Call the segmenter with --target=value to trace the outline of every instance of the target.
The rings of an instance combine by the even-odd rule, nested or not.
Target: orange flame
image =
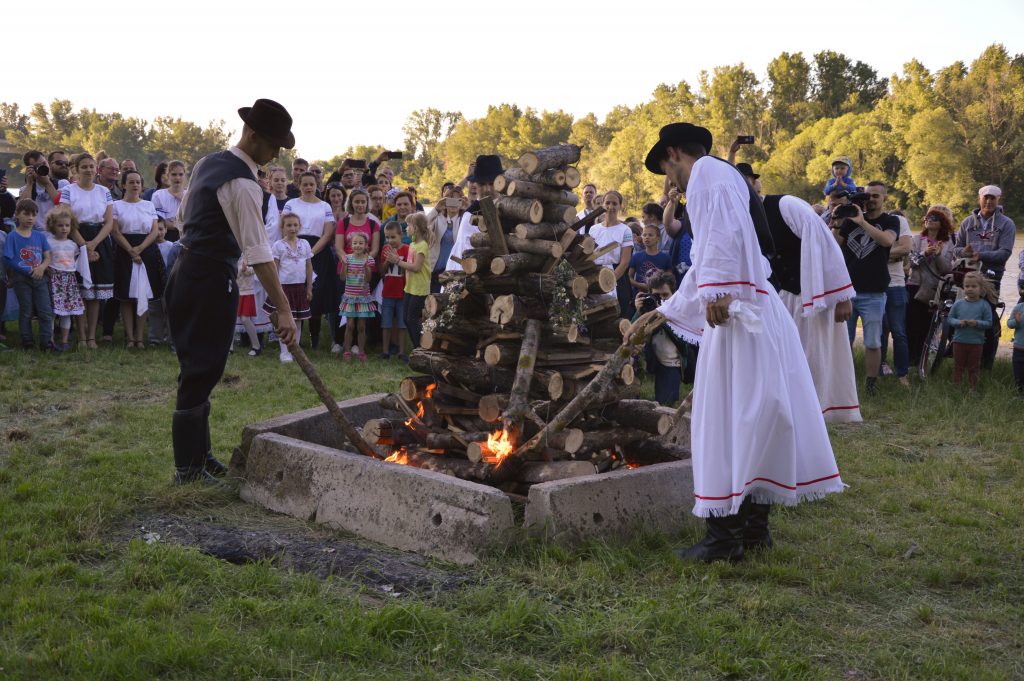
[[[484,460],[490,463],[500,464],[505,458],[511,454],[514,449],[509,432],[505,427],[502,430],[489,434],[486,445],[486,449],[490,456],[484,456]]]
[[[397,463],[395,464],[408,465],[409,463],[409,459],[408,452],[403,448],[394,451],[391,455],[386,458],[384,462]]]
[[[411,427],[414,420],[422,420],[425,415],[425,406],[423,401],[418,402],[416,417],[411,417],[405,421],[406,427]],[[433,391],[437,388],[436,383],[433,383],[426,386],[424,400],[428,400],[431,399]]]

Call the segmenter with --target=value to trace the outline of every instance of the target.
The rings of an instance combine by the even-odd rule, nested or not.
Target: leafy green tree
[[[754,134],[760,141],[762,137],[761,114],[766,105],[766,97],[755,74],[741,63],[736,65],[715,67],[711,75],[705,71],[700,73],[700,85],[697,101],[697,112],[700,122],[712,132],[715,148],[712,152],[725,157],[732,142],[738,134]]]
[[[769,85],[768,96],[769,105],[768,118],[770,125],[770,133],[773,137],[781,132],[791,134],[795,132],[799,124],[808,117],[808,98],[811,88],[811,68],[801,52],[793,53],[783,52],[769,63],[767,69]]]
[[[171,117],[158,117],[153,122],[146,148],[146,153],[150,163],[154,166],[161,162],[177,159],[184,160],[191,164],[206,155],[225,148],[230,142],[229,132],[225,129],[226,121],[212,121],[204,128],[193,122]]]

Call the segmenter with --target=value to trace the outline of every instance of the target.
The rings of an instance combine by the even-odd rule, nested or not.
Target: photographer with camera
[[[851,346],[855,340],[857,319],[862,320],[865,351],[865,370],[867,394],[877,395],[877,380],[880,370],[882,329],[886,306],[886,294],[890,283],[889,262],[890,249],[899,237],[900,225],[897,218],[882,211],[885,196],[884,183],[874,181],[868,184],[869,192],[857,192],[850,197],[851,205],[839,206],[833,211],[830,227],[842,250],[847,269],[857,295],[853,299],[853,313],[847,322]]]
[[[59,190],[56,180],[50,176],[50,169],[42,151],[32,150],[24,154],[23,158],[25,183],[20,192],[19,197],[34,200],[38,208],[34,229],[38,231],[45,231],[46,216],[54,206],[59,196]]]
[[[655,400],[663,406],[673,406],[679,401],[682,378],[682,370],[686,363],[686,342],[672,331],[671,326],[663,325],[652,335],[644,349],[648,370],[655,378]],[[675,278],[670,271],[661,270],[651,274],[647,280],[648,292],[637,293],[634,301],[638,316],[655,310],[673,295],[675,287]]]

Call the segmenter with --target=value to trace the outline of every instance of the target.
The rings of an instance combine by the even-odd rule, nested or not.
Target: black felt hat
[[[498,176],[504,172],[499,156],[495,155],[479,155],[476,159],[473,174],[469,179],[470,181],[477,182],[491,183]]]
[[[245,107],[238,109],[239,116],[246,124],[261,136],[272,143],[287,149],[292,149],[295,145],[295,139],[291,130],[292,118],[285,108],[275,101],[267,99],[257,99],[252,107]]]
[[[665,175],[660,166],[661,161],[667,157],[667,147],[695,143],[702,145],[707,152],[711,151],[713,138],[711,133],[708,129],[688,123],[673,123],[662,127],[659,133],[659,140],[650,150],[645,160],[645,167],[654,174]]]
[[[761,175],[754,173],[751,165],[748,163],[738,163],[735,167],[741,174],[752,179],[758,179]]]

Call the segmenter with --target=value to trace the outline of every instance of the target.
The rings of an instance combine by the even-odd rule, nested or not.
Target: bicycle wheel
[[[952,333],[949,327],[945,322],[945,315],[937,315],[941,317],[939,338],[935,355],[930,368],[930,374],[935,375],[944,358],[951,355],[952,349],[952,345],[951,341]]]
[[[941,339],[942,319],[942,315],[937,311],[932,314],[931,321],[927,330],[918,365],[918,372],[919,378],[926,379],[935,361]]]

